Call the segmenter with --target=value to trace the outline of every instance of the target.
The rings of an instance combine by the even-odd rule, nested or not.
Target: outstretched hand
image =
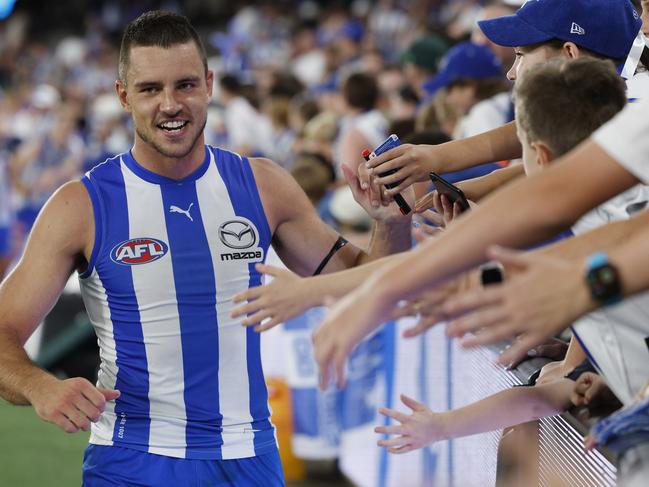
[[[477,334],[463,340],[463,346],[470,347],[495,343],[508,338],[519,337],[501,356],[498,362],[505,364],[515,362],[527,353],[529,349],[544,342],[565,328],[594,305],[583,282],[581,263],[549,256],[515,251],[494,246],[487,251],[489,258],[500,261],[506,268],[516,270],[505,283],[484,288],[475,288],[448,301],[444,308],[445,314],[455,317],[447,329],[447,333],[452,336],[461,337],[468,333]]]
[[[397,454],[405,453],[445,439],[441,415],[434,413],[424,405],[407,396],[402,394],[401,401],[412,410],[412,414],[408,415],[393,409],[379,408],[379,413],[394,419],[400,423],[387,426],[378,426],[374,428],[375,433],[394,435],[394,437],[377,441],[378,446],[386,447],[390,453]]]
[[[404,217],[400,211],[398,205],[393,201],[386,200],[382,195],[381,189],[373,181],[365,190],[361,186],[361,182],[358,175],[348,166],[343,163],[342,168],[343,174],[352,191],[354,198],[374,220],[380,221],[401,220],[408,217]],[[410,205],[414,204],[414,193],[413,189],[403,192],[403,196]],[[363,171],[359,169],[359,174]]]
[[[246,317],[240,323],[245,326],[254,326],[255,331],[262,332],[301,314],[307,310],[320,304],[318,295],[310,292],[310,289],[305,280],[288,270],[264,264],[257,264],[256,268],[260,273],[274,277],[273,281],[266,285],[251,288],[234,296],[233,303],[245,303],[233,310],[231,314],[232,318]]]

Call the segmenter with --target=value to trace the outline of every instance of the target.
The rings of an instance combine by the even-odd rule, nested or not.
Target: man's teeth
[[[160,124],[159,127],[166,130],[178,130],[184,127],[187,123],[186,121],[168,121],[170,122],[165,122]]]

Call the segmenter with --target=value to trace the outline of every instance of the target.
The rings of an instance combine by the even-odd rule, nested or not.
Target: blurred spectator
[[[67,105],[58,110],[51,129],[26,139],[17,150],[10,163],[12,181],[19,200],[17,211],[17,217],[26,233],[30,230],[41,208],[57,187],[79,174],[83,163],[84,152],[83,141],[77,129],[80,110],[78,106]]]
[[[310,22],[304,22],[295,31],[292,38],[291,67],[291,72],[303,83],[307,86],[313,86],[323,81],[325,70],[325,56],[321,48],[319,48],[317,41],[317,24]]]
[[[441,96],[449,112],[448,120],[457,120],[457,125],[453,129],[453,138],[463,138],[504,124],[513,113],[508,92],[509,85],[503,76],[500,61],[487,47],[465,42],[451,48],[440,64],[440,70],[437,75],[424,84],[424,89],[432,96]],[[479,102],[488,99],[492,100],[476,107]],[[470,113],[474,107],[478,108],[475,112]]]
[[[403,70],[407,82],[411,89],[421,98],[425,98],[427,93],[423,86],[424,83],[431,79],[436,72],[440,60],[447,49],[447,45],[440,37],[432,35],[428,35],[413,42],[408,48],[402,56]]]
[[[514,49],[496,44],[486,37],[482,31],[478,26],[477,21],[501,17],[513,14],[517,7],[511,4],[507,4],[501,1],[492,1],[483,8],[478,15],[471,34],[471,42],[478,45],[482,45],[487,47],[499,58],[504,75],[514,61],[515,57]]]
[[[341,121],[339,137],[337,142],[338,150],[336,157],[336,165],[346,164],[355,171],[363,161],[361,154],[363,150],[367,148],[372,149],[379,145],[385,138],[387,134],[388,122],[385,117],[377,108],[379,97],[378,87],[376,81],[372,76],[362,73],[356,73],[349,76],[343,83],[342,91],[345,107],[345,115]]]
[[[224,122],[227,139],[227,148],[245,156],[258,154],[262,153],[264,147],[268,147],[270,135],[269,131],[260,114],[243,95],[244,88],[238,78],[234,75],[226,74],[219,79],[219,98],[224,107]]]

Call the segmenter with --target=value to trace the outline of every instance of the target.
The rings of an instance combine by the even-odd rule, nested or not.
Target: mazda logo
[[[231,220],[222,224],[219,228],[218,232],[221,242],[228,247],[235,249],[246,249],[254,246],[257,240],[256,231],[252,225],[242,220]]]

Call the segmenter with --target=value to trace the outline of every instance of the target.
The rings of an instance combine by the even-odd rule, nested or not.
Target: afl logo
[[[247,249],[254,246],[257,242],[257,235],[256,230],[253,225],[243,220],[231,220],[224,223],[219,227],[218,232],[219,237],[222,243],[228,247],[234,249]]]
[[[167,244],[159,240],[145,237],[127,240],[115,246],[111,251],[111,260],[116,263],[122,265],[137,265],[144,264],[155,261],[161,258],[168,252],[168,248]]]

